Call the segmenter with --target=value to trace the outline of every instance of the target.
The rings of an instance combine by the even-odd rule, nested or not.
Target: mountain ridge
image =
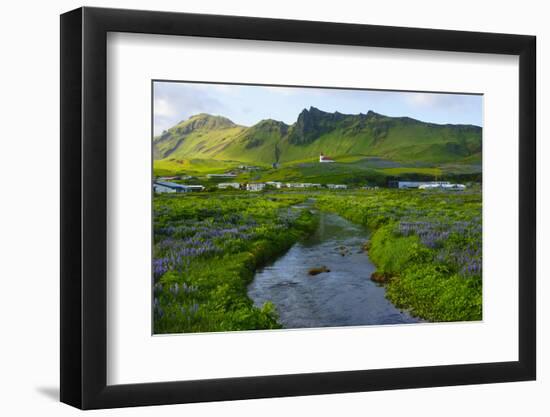
[[[249,127],[239,125],[223,116],[200,113],[180,122],[153,139],[154,160],[170,158],[174,159],[197,158],[221,160],[230,160],[269,165],[275,163],[298,161],[315,158],[321,152],[337,157],[347,155],[362,155],[386,157],[390,159],[432,162],[458,162],[463,159],[481,160],[482,127],[468,124],[439,124],[421,121],[406,116],[398,117],[385,116],[370,110],[366,113],[348,114],[337,112],[326,112],[312,106],[300,112],[295,123],[289,125],[273,119],[264,119]]]

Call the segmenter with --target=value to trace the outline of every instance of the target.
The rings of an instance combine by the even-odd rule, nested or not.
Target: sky
[[[223,116],[240,125],[251,126],[264,119],[272,119],[291,124],[295,122],[300,112],[305,108],[316,107],[323,111],[350,114],[366,113],[370,110],[389,116],[406,116],[431,123],[471,124],[482,126],[482,109],[483,97],[479,95],[363,90],[257,86],[155,81],[154,86],[153,111],[154,119],[154,136],[195,114],[204,113]]]

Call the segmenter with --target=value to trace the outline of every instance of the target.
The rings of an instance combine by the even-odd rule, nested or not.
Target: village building
[[[283,187],[283,183],[276,181],[269,181],[265,183],[267,184],[266,185],[279,189]]]
[[[424,189],[429,188],[443,188],[448,187],[452,184],[447,181],[402,181],[399,180],[395,181],[391,181],[387,184],[390,188],[409,189],[416,189],[420,188]]]
[[[332,189],[346,189],[348,188],[347,185],[343,184],[327,184],[327,188]]]
[[[204,191],[205,189],[205,187],[201,185],[183,185],[186,187],[191,191],[197,192],[195,191]]]
[[[195,185],[179,184],[170,182],[158,181],[153,182],[153,191],[156,193],[182,193],[189,192],[204,191],[205,187],[201,185]]]
[[[313,183],[288,183],[285,185],[289,188],[320,188],[321,186],[321,184]]]
[[[319,162],[322,163],[329,163],[336,162],[333,159],[328,156],[324,155],[321,151],[319,158]]]
[[[169,182],[165,182],[155,181],[153,184],[153,191],[156,193],[175,193],[190,192],[193,191],[186,186],[179,184]]]
[[[438,189],[457,190],[462,190],[466,188],[466,186],[462,184],[452,184],[447,182],[443,183],[439,182],[440,183],[430,184],[423,184],[418,187],[420,189]]]
[[[227,189],[229,188],[238,189],[236,190],[240,189],[240,183],[220,183],[216,186],[220,189]]]
[[[249,191],[262,191],[266,186],[266,184],[264,183],[248,183],[250,184],[246,184],[246,190]]]

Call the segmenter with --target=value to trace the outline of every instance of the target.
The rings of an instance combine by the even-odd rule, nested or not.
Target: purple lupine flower
[[[156,258],[158,259],[153,259],[153,272],[155,280],[157,280],[165,273],[169,270],[169,261],[165,258]]]

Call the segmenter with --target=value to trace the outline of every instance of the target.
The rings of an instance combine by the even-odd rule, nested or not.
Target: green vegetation
[[[395,168],[387,168],[383,169],[384,173],[390,176],[401,176],[409,174],[423,174],[434,177],[441,177],[443,171],[439,168],[434,168],[412,167],[399,167]]]
[[[387,296],[396,306],[410,310],[412,314],[430,321],[459,321],[482,320],[481,218],[481,190],[476,189],[466,192],[453,193],[430,190],[385,190],[321,195],[316,203],[321,209],[333,211],[357,223],[367,225],[374,232],[368,245],[370,258],[378,268],[377,280],[382,275],[387,283]]]
[[[270,166],[274,163],[284,164],[316,161],[321,151],[342,162],[350,162],[349,158],[369,156],[402,162],[418,162],[432,165],[447,163],[479,164],[481,160],[481,127],[467,125],[441,125],[423,122],[405,117],[389,117],[370,111],[366,114],[350,115],[338,113],[327,113],[312,107],[308,110],[304,109],[298,116],[296,123],[289,126],[282,122],[271,120],[264,120],[251,127],[238,126],[225,117],[200,114],[181,122],[154,139],[154,156],[156,161],[200,159],[243,162],[263,166]]]
[[[247,288],[257,268],[281,254],[315,227],[316,218],[306,210],[297,210],[290,208],[305,199],[304,195],[285,190],[256,193],[217,189],[218,182],[237,182],[241,184],[270,181],[324,184],[348,184],[352,190],[335,192],[310,188],[307,195],[316,197],[319,209],[335,212],[356,223],[368,226],[373,232],[367,249],[378,270],[372,279],[387,286],[386,295],[395,305],[429,321],[480,320],[482,315],[481,240],[481,190],[475,187],[463,192],[432,190],[358,190],[362,186],[386,186],[391,179],[430,180],[436,179],[457,182],[481,182],[481,127],[467,125],[439,125],[402,117],[390,117],[371,112],[355,115],[324,112],[313,107],[302,111],[292,126],[273,120],[263,120],[251,127],[240,126],[225,117],[200,114],[183,121],[153,139],[154,176],[186,175],[179,182],[204,185],[209,193],[194,195],[154,195],[154,333],[199,332],[279,328],[276,311],[270,302],[258,309],[247,296]],[[319,164],[319,153],[331,156],[336,162]],[[216,177],[207,174],[227,174]]]
[[[169,158],[154,162],[154,176],[163,176],[178,175],[182,174],[191,175],[220,174],[232,169],[233,169],[241,163],[233,161],[222,161],[203,159],[183,159],[179,160],[174,158]]]
[[[314,229],[316,218],[307,211],[300,211],[290,207],[306,199],[301,194],[261,195],[245,193],[211,193],[207,195],[155,195],[154,206],[154,333],[202,332],[280,328],[273,304],[267,303],[261,308],[257,308],[247,296],[247,288],[257,268],[287,250],[294,242]]]
[[[279,192],[256,193],[238,192],[220,192],[200,194],[156,195],[154,201],[154,333],[204,332],[280,328],[275,306],[268,302],[258,309],[247,296],[247,287],[253,278],[256,269],[284,253],[299,239],[311,233],[316,227],[317,218],[307,210],[294,209],[293,206],[313,196],[319,209],[335,212],[356,223],[368,226],[373,231],[366,248],[377,269],[375,280],[386,284],[386,295],[397,307],[409,310],[414,315],[430,321],[469,321],[482,319],[481,216],[481,192],[478,187],[464,192],[426,190],[312,191],[307,193]]]

